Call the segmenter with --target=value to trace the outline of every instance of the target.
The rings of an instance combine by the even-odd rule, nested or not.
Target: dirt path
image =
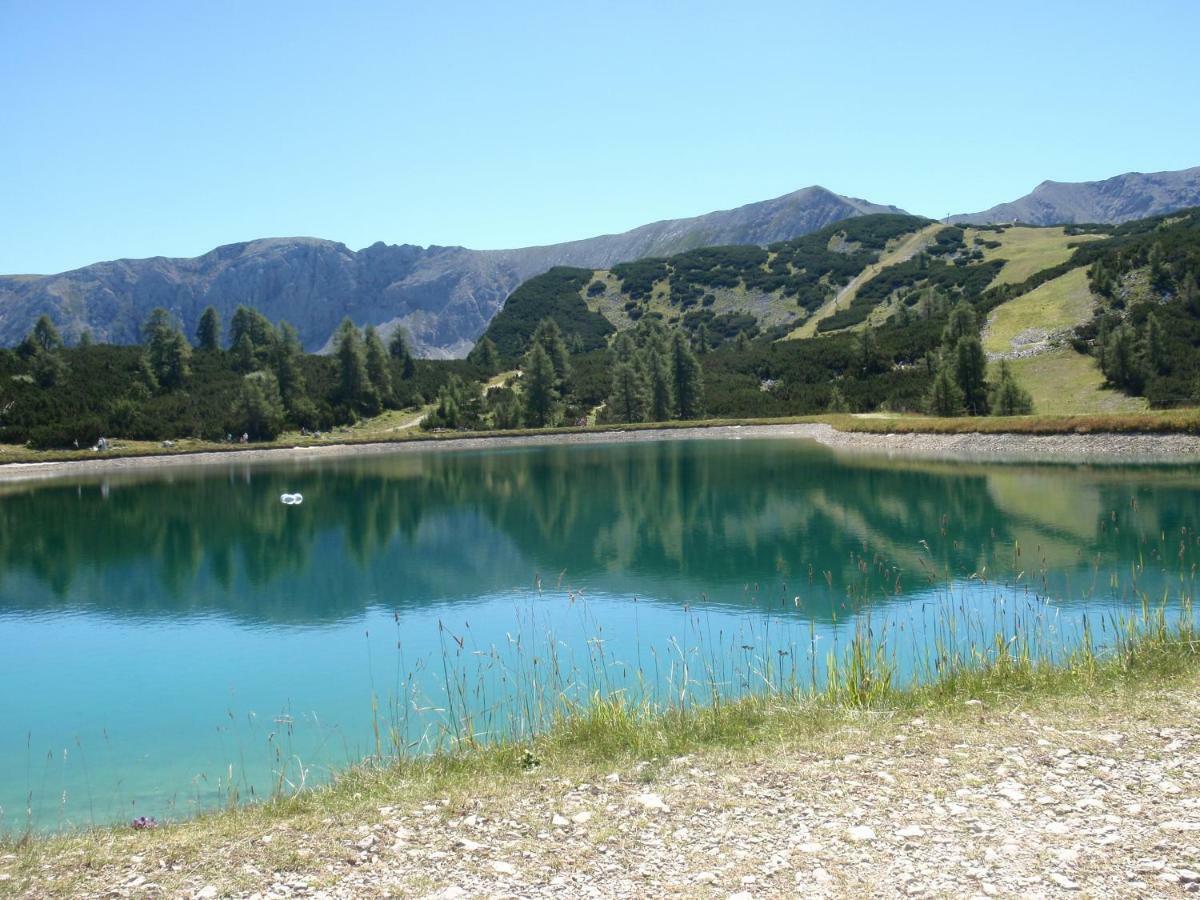
[[[909,260],[927,244],[931,236],[945,226],[940,223],[934,223],[911,235],[890,252],[884,253],[878,261],[867,267],[838,292],[834,298],[822,306],[799,327],[787,336],[787,340],[814,337],[818,323],[851,303],[861,287],[889,266]]]
[[[618,767],[520,775],[479,785],[464,795],[398,798],[308,821],[281,819],[262,829],[215,829],[205,844],[171,845],[168,831],[126,835],[86,854],[65,849],[38,869],[36,881],[16,881],[14,856],[0,856],[0,895],[8,883],[20,896],[349,897],[782,897],[1180,897],[1200,889],[1200,678],[1187,675],[1169,689],[1077,697],[994,707],[976,701],[923,718],[862,715],[831,734],[734,752],[712,752]]]

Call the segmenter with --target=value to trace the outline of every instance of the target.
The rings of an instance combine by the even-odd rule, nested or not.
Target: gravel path
[[[110,475],[166,468],[176,469],[210,465],[248,464],[294,460],[420,452],[463,451],[521,446],[688,440],[740,439],[758,437],[811,439],[834,449],[902,457],[1021,462],[1200,462],[1200,437],[1183,434],[1070,434],[1036,435],[995,433],[935,434],[882,433],[840,431],[826,424],[780,424],[565,433],[538,435],[309,446],[54,462],[0,464],[0,483],[86,475]]]
[[[266,833],[238,834],[196,851],[198,862],[177,862],[152,842],[168,833],[149,835],[145,849],[130,855],[128,845],[69,889],[74,896],[274,897],[737,897],[1175,897],[1200,892],[1200,680],[1192,677],[1152,696],[1078,698],[996,709],[976,702],[929,717],[853,723],[835,735],[731,753],[711,752],[600,771],[528,774],[463,796],[410,798],[324,819],[319,829],[280,819]],[[31,887],[26,897],[60,893],[49,876]],[[48,869],[79,873],[65,856]]]

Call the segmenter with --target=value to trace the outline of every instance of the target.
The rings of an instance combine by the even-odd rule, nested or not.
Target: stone
[[[644,793],[636,796],[634,801],[647,810],[658,812],[669,812],[670,808],[659,794],[655,793]]]
[[[1059,873],[1050,873],[1048,877],[1051,882],[1060,888],[1067,890],[1079,890],[1079,884],[1066,876]]]
[[[196,900],[214,900],[214,898],[218,897],[218,891],[216,887],[210,884],[205,886],[198,891],[195,895]]]
[[[924,829],[919,826],[913,825],[901,828],[895,832],[896,836],[902,838],[911,838],[920,837],[925,834]]]
[[[586,823],[592,819],[592,812],[584,810],[575,814],[571,818],[572,822],[577,825],[581,825]]]
[[[551,822],[554,827],[564,827],[570,824],[570,821],[565,817],[557,813],[553,814]]]
[[[845,835],[848,840],[853,843],[859,843],[874,840],[876,836],[874,830],[869,826],[859,825],[857,826],[852,826],[846,830]]]
[[[514,875],[516,871],[515,867],[510,863],[503,861],[493,861],[490,866],[496,873],[504,875]]]
[[[1172,832],[1185,832],[1200,831],[1200,822],[1173,820],[1170,820],[1160,823],[1159,828],[1162,830]]]

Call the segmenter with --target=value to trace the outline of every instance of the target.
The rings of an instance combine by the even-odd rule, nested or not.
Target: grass
[[[1080,267],[1043,284],[1036,289],[1000,305],[989,315],[984,333],[984,349],[991,353],[1005,353],[1044,343],[1050,337],[1084,323],[1091,318],[1094,302],[1088,285],[1086,269]]]
[[[1000,232],[965,229],[965,239],[968,247],[973,249],[976,235],[986,241],[997,241],[1001,243],[1000,248],[983,248],[985,262],[995,259],[1005,259],[1006,263],[993,283],[998,284],[1018,284],[1040,271],[1060,264],[1068,260],[1073,252],[1071,244],[1092,240],[1103,239],[1103,235],[1085,235],[1067,236],[1062,227],[1039,228],[1017,226],[1005,228]]]
[[[1058,416],[1143,414],[1149,409],[1144,398],[1131,397],[1115,390],[1103,388],[1104,378],[1094,358],[1077,353],[1071,347],[1061,347],[1042,354],[1011,360],[1009,364],[1016,379],[1033,397],[1035,410],[1040,414]]]

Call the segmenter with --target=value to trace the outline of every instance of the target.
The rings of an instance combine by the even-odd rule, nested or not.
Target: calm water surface
[[[807,441],[753,439],[430,452],[202,469],[0,487],[0,831],[44,830],[151,815],[162,819],[320,781],[363,756],[425,750],[470,732],[479,739],[538,727],[558,699],[620,689],[677,698],[811,683],[864,623],[887,638],[903,675],[921,677],[937,636],[967,644],[1023,629],[1036,631],[1049,649],[1078,640],[1085,616],[1101,642],[1114,616],[1148,599],[1173,605],[1192,592],[1200,524],[1200,470],[1193,467],[1051,467],[956,465],[840,457]],[[303,492],[302,506],[283,506],[281,492]]]

